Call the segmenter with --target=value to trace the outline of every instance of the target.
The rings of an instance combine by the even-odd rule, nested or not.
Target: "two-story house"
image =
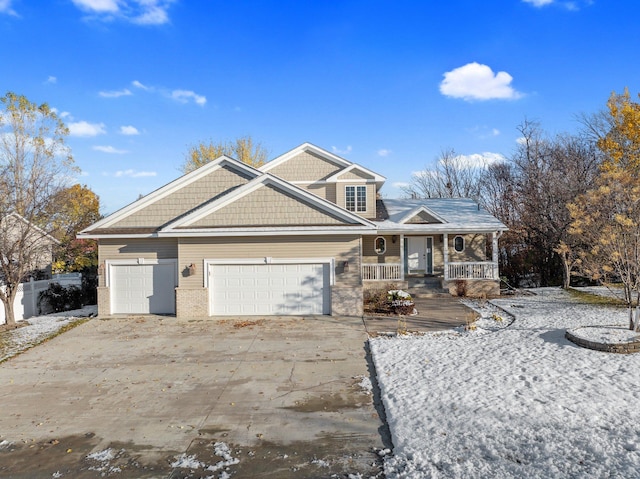
[[[363,288],[394,283],[403,286],[411,275],[439,277],[443,286],[452,289],[455,281],[467,281],[467,291],[498,295],[497,240],[505,226],[470,199],[382,200],[380,194],[385,177],[315,146],[306,143],[256,169],[224,156],[170,183],[114,213],[81,232],[79,237],[99,240],[99,276],[98,299],[100,315],[142,313],[175,314],[179,317],[246,315],[362,315]]]

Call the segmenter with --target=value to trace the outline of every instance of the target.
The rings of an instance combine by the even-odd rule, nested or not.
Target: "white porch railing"
[[[362,264],[362,279],[366,281],[395,281],[402,280],[402,264],[388,264]]]
[[[448,263],[447,268],[447,276],[444,280],[471,279],[479,279],[498,280],[498,270],[497,263],[491,262],[457,262],[455,263]]]

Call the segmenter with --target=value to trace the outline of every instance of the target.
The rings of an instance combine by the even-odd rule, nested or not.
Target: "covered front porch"
[[[373,283],[391,283],[406,282],[409,278],[422,277],[440,278],[442,287],[451,291],[451,284],[459,280],[471,282],[482,282],[499,284],[498,258],[498,240],[500,233],[497,231],[489,233],[448,233],[425,235],[412,234],[384,235],[373,237],[363,237],[362,258],[362,278],[365,285],[373,286]]]

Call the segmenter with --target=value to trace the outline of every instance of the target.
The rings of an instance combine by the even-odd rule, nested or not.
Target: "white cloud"
[[[17,12],[11,8],[11,6],[12,0],[0,0],[0,13],[4,13],[13,16],[18,16]]]
[[[411,186],[411,184],[407,182],[393,182],[392,185],[392,187],[400,189],[405,188]]]
[[[133,178],[146,177],[154,177],[158,174],[156,172],[148,171],[138,171],[131,169],[121,170],[116,171],[113,175],[115,177],[129,177]]]
[[[117,0],[72,0],[74,4],[79,8],[85,11],[93,12],[98,13],[115,13],[119,11],[119,6]]]
[[[151,89],[140,82],[136,80],[134,80],[133,82],[132,80],[132,85],[137,88],[145,90],[147,90]]]
[[[120,150],[115,148],[112,146],[93,146],[92,148],[93,150],[111,154],[125,154],[129,152],[125,150]]]
[[[130,136],[138,135],[140,134],[139,130],[135,127],[130,125],[125,125],[127,126],[121,126],[120,129],[120,134]]]
[[[107,98],[117,98],[123,96],[129,96],[133,94],[130,90],[125,88],[125,89],[114,91],[101,91],[99,92],[99,96]]]
[[[175,0],[72,0],[76,7],[96,18],[107,21],[111,21],[115,19],[120,19],[141,25],[162,25],[169,22],[168,9]]]
[[[555,0],[522,0],[526,3],[528,3],[536,7],[541,7],[552,4]]]
[[[378,156],[385,157],[389,156],[392,152],[391,150],[387,149],[379,149],[377,152]]]
[[[440,91],[443,95],[455,98],[461,98],[465,100],[518,99],[523,95],[510,86],[513,79],[511,75],[503,71],[495,74],[489,66],[473,62],[457,68],[444,74],[444,79],[440,85]]]
[[[57,78],[54,76],[49,76],[45,82],[43,83],[48,84],[56,84],[57,82]]]
[[[334,146],[332,146],[332,150],[334,154],[349,154],[352,150],[352,149],[351,145],[348,145],[344,150],[340,149]]]
[[[93,137],[102,134],[106,133],[105,125],[102,123],[89,123],[85,121],[81,121],[77,122],[73,122],[68,124],[71,136],[88,137]]]
[[[197,105],[204,106],[206,103],[206,97],[199,95],[192,91],[188,90],[172,90],[170,97],[175,100],[182,103],[186,103],[190,100],[193,100]]]

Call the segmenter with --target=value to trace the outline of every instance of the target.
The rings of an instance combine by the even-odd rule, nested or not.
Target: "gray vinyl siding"
[[[250,179],[237,171],[227,167],[223,167],[212,172],[203,178],[181,188],[177,191],[124,218],[109,227],[113,228],[136,227],[159,227],[201,204],[212,199],[233,188],[247,183]]]
[[[336,204],[336,187],[335,183],[314,183],[310,184],[306,183],[296,183],[297,186],[304,189],[309,192],[321,197],[335,204]]]
[[[146,239],[99,239],[98,250],[99,264],[102,264],[106,260],[139,259],[137,258],[152,259],[173,259],[178,258],[178,240],[175,238],[150,238]],[[104,286],[103,281],[104,276],[100,275],[100,286]]]
[[[190,225],[189,228],[197,228],[231,226],[286,226],[319,225],[341,225],[347,223],[291,195],[287,194],[267,185],[263,186],[241,198]]]
[[[336,285],[347,286],[360,286],[360,237],[356,235],[340,236],[308,236],[240,237],[181,238],[179,242],[179,268],[192,264],[197,265],[196,274],[191,276],[179,276],[180,288],[201,288],[204,284],[204,259],[246,259],[251,258],[262,259],[266,257],[279,258],[334,258],[336,267],[335,272]],[[345,272],[343,265],[346,260],[349,265],[349,271]]]
[[[368,219],[375,219],[376,215],[376,189],[375,184],[351,183],[346,182],[344,183],[337,183],[336,188],[336,203],[341,207],[346,209],[345,194],[346,186],[366,186],[366,211],[362,212],[353,211],[355,214]]]
[[[453,233],[448,236],[449,242],[449,262],[468,262],[487,261],[486,252],[486,247],[487,243],[485,234],[464,234],[460,235]],[[456,236],[464,236],[464,250],[459,253],[454,250],[454,240]]]
[[[379,235],[375,236],[362,236],[362,247],[363,253],[362,262],[372,264],[382,263],[393,264],[400,264],[401,260],[401,242],[398,235]],[[375,239],[380,236],[384,237],[386,241],[386,252],[380,255],[375,252],[374,245]],[[394,237],[396,238],[396,243],[392,242]]]
[[[342,167],[310,152],[301,152],[301,153],[277,166],[267,171],[272,174],[288,181],[320,181],[325,179],[340,171]]]

